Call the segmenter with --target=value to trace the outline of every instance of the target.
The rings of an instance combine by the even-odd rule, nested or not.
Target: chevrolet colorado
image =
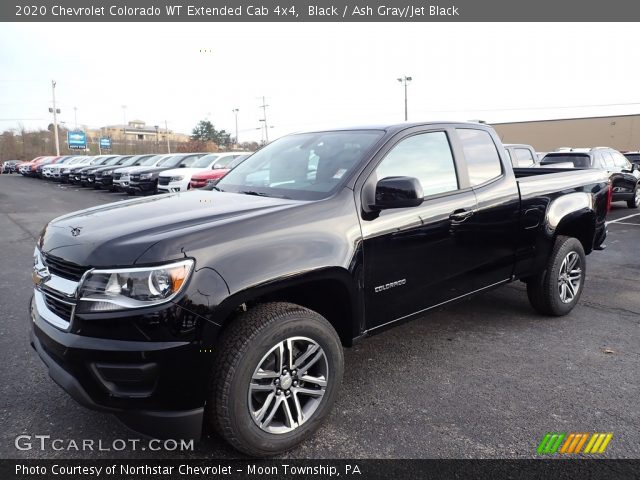
[[[104,205],[58,217],[43,228],[34,253],[34,290],[30,308],[32,344],[56,382],[83,406],[114,413],[132,428],[153,436],[198,437],[205,422],[217,429],[230,444],[251,455],[267,456],[291,449],[313,433],[331,409],[340,386],[344,365],[342,346],[443,305],[518,279],[526,282],[529,301],[540,314],[555,316],[569,314],[582,294],[586,277],[586,255],[603,247],[610,188],[607,173],[595,170],[513,169],[495,132],[487,125],[472,123],[417,123],[292,134],[269,144],[232,170],[211,190],[194,190]]]

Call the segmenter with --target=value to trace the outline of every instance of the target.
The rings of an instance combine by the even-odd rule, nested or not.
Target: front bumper
[[[80,404],[91,409],[113,413],[129,427],[143,434],[159,438],[200,438],[204,414],[203,397],[197,392],[203,379],[194,363],[196,347],[187,341],[128,341],[86,336],[63,330],[64,324],[54,326],[50,321],[58,315],[48,309],[40,290],[35,290],[30,309],[31,323],[31,345],[46,365],[52,379]]]
[[[126,188],[127,191],[133,193],[155,193],[156,189],[156,179],[152,180],[130,181],[128,186]]]
[[[180,182],[171,182],[166,185],[162,185],[158,184],[158,193],[175,193],[187,190],[189,182],[182,181]]]

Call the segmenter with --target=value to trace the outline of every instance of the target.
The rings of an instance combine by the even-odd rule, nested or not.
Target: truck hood
[[[240,222],[244,219],[269,212],[293,207],[303,202],[290,200],[211,191],[189,191],[118,202],[71,213],[53,220],[43,229],[38,244],[42,252],[82,266],[109,267],[134,265],[140,256],[154,245],[162,241],[169,245],[184,245],[186,237],[193,233],[211,230],[211,243],[215,244],[215,229],[224,224]],[[184,258],[178,247],[175,251],[158,261]]]
[[[180,176],[190,177],[194,174],[210,170],[210,168],[204,167],[200,168],[176,168],[164,171],[160,175],[161,177]]]
[[[153,168],[150,166],[131,166],[127,167],[122,167],[118,168],[113,172],[116,173],[127,173],[129,174],[141,171],[144,171],[150,168]]]

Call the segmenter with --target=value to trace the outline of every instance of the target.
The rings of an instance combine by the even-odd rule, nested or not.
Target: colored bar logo
[[[613,433],[557,433],[551,432],[545,434],[537,448],[537,453],[541,455],[558,454],[603,454],[605,451],[613,436]]]

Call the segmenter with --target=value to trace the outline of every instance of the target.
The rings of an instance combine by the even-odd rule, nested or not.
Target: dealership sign
[[[100,147],[102,149],[111,149],[112,146],[110,137],[101,137],[99,141]]]
[[[87,144],[86,133],[83,131],[71,131],[67,133],[67,141],[69,149],[87,149]]]

